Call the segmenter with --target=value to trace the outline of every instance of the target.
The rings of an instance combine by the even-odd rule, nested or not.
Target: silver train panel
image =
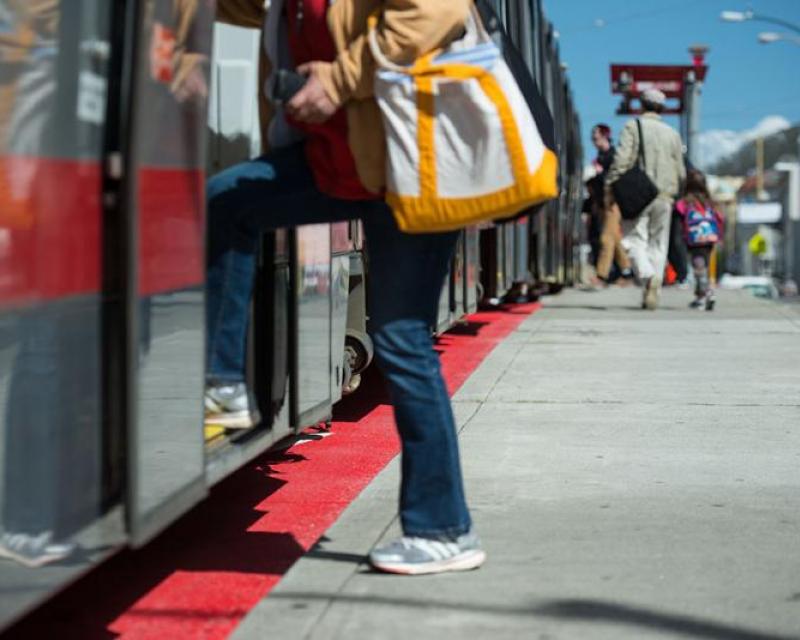
[[[7,551],[15,547],[9,537],[58,541],[73,548],[63,561],[34,569],[7,558],[0,560],[0,628],[64,584],[92,567],[124,540],[123,514],[120,508],[122,477],[119,461],[123,437],[118,423],[105,419],[109,407],[104,397],[109,374],[104,349],[105,304],[102,273],[104,254],[102,189],[106,92],[110,73],[107,48],[110,26],[109,3],[98,0],[76,6],[57,3],[3,2],[0,13],[0,506],[0,535]]]
[[[131,385],[136,400],[131,404],[129,458],[129,511],[133,544],[142,544],[207,493],[202,429],[205,343],[204,303],[205,257],[205,203],[204,188],[206,117],[208,75],[205,67],[193,60],[210,55],[210,35],[214,17],[211,7],[199,2],[194,13],[186,13],[188,5],[178,5],[172,0],[150,0],[139,5],[140,34],[132,108],[133,117],[128,165],[131,252],[129,266],[134,274],[135,310],[129,317],[129,338],[136,354]],[[177,60],[167,51],[179,51]],[[192,77],[194,84],[178,80]],[[168,423],[169,438],[162,432]]]

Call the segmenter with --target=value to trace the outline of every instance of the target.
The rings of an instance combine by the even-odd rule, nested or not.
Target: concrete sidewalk
[[[666,291],[663,308],[655,313],[641,311],[636,290],[614,290],[592,293],[569,291],[551,299],[488,357],[455,397],[467,487],[474,518],[490,558],[477,572],[413,578],[378,575],[367,570],[363,557],[377,541],[399,534],[396,518],[398,462],[392,463],[345,512],[319,545],[296,564],[269,597],[256,606],[232,636],[237,639],[530,638],[542,640],[674,638],[765,640],[800,638],[800,315],[798,309],[723,291],[715,313],[687,310],[688,292]]]

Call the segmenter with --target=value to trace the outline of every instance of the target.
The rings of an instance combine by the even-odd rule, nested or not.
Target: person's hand
[[[206,67],[208,60],[206,56],[195,54],[186,54],[181,57],[177,68],[175,80],[171,83],[171,90],[177,101],[181,103],[192,101],[202,103],[208,96],[208,86],[206,80]]]
[[[338,107],[328,96],[318,75],[319,66],[326,63],[312,62],[300,66],[297,70],[300,74],[308,75],[308,80],[303,87],[287,104],[287,113],[297,121],[312,124],[320,124],[326,121],[337,111]]]

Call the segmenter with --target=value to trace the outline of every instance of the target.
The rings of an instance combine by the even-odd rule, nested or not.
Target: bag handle
[[[368,29],[367,38],[371,53],[379,66],[387,70],[411,76],[419,75],[424,73],[428,74],[441,72],[441,68],[430,64],[439,51],[435,51],[424,55],[419,58],[410,66],[400,65],[393,62],[383,53],[377,39],[377,27],[380,15],[379,8],[368,17],[367,25]],[[471,4],[470,16],[465,25],[465,36],[472,30],[478,34],[479,40],[485,42],[492,40],[484,25],[474,3]]]
[[[643,130],[641,122],[641,119],[637,118],[636,120],[639,136],[639,141],[638,160],[642,168],[646,171],[646,162],[644,152],[644,141]]]

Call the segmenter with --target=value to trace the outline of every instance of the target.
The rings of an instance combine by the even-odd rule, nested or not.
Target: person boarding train
[[[271,90],[276,70],[296,68],[308,77],[304,86],[285,106],[264,104],[269,95],[260,92],[268,150],[264,155],[232,167],[211,178],[207,184],[209,241],[207,290],[208,382],[206,393],[207,420],[216,424],[247,427],[257,420],[245,382],[245,338],[260,234],[278,227],[361,218],[365,228],[370,266],[370,328],[377,362],[387,381],[402,445],[400,512],[403,537],[371,551],[370,562],[381,571],[414,574],[478,568],[486,558],[473,529],[464,493],[453,413],[430,334],[440,294],[457,239],[457,233],[402,234],[383,198],[385,170],[385,144],[381,117],[372,92],[376,65],[367,42],[367,20],[377,9],[383,13],[377,31],[380,49],[394,62],[407,63],[458,38],[463,31],[471,3],[467,0],[337,0],[329,5],[328,0],[273,0],[267,12],[262,0],[219,0],[218,18],[229,23],[263,30],[262,76],[267,91]]]

